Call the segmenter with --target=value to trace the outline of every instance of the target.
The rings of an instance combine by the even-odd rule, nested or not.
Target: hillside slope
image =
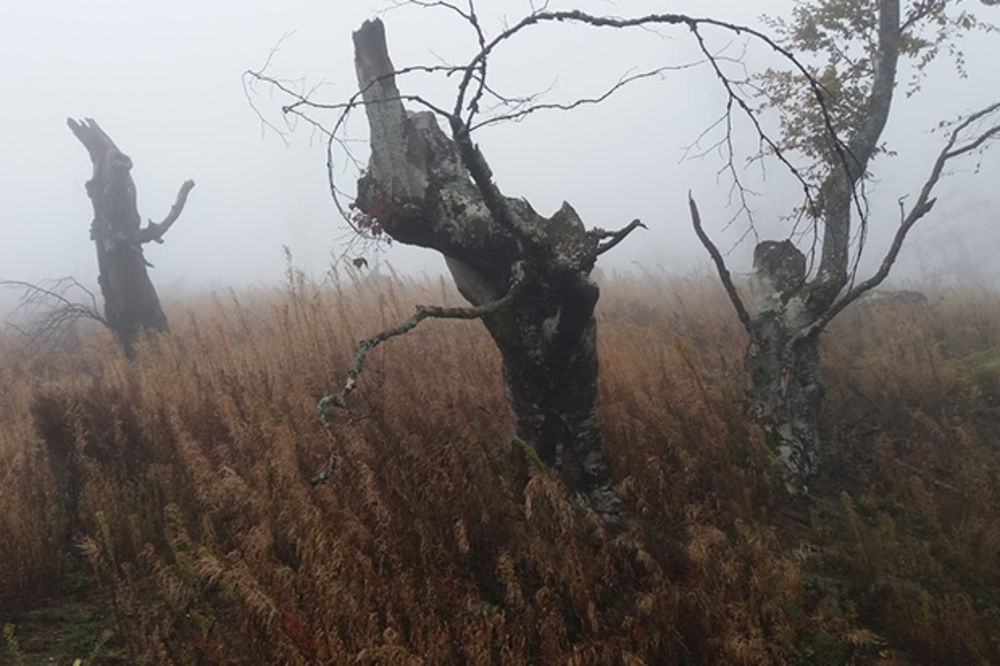
[[[1000,663],[1000,294],[957,292],[918,307],[870,307],[850,309],[824,338],[826,455],[823,474],[806,497],[786,497],[760,437],[739,415],[744,337],[717,286],[708,279],[618,279],[604,288],[599,313],[603,428],[620,495],[633,513],[633,529],[621,538],[606,535],[596,517],[575,510],[557,481],[511,442],[497,354],[479,323],[432,321],[375,351],[358,389],[357,420],[342,417],[328,433],[316,422],[315,399],[342,381],[354,341],[411,313],[413,303],[456,298],[436,284],[395,283],[381,293],[345,282],[317,285],[296,278],[283,288],[173,305],[172,334],[149,341],[131,364],[100,334],[73,351],[29,354],[11,340],[2,343],[0,434],[0,623],[12,622],[14,635],[30,635],[24,614],[77,577],[107,604],[115,650],[130,646],[132,660],[148,663],[415,664],[687,664]],[[338,462],[328,483],[313,487],[308,481],[332,454]],[[7,658],[32,658],[8,645]]]

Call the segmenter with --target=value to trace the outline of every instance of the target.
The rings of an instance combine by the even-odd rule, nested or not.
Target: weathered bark
[[[823,392],[818,356],[818,337],[849,278],[851,222],[855,206],[856,185],[864,175],[875,152],[890,111],[900,49],[900,0],[879,0],[878,46],[865,119],[851,134],[840,151],[831,150],[830,172],[820,190],[819,203],[823,229],[820,264],[815,278],[807,282],[805,257],[789,242],[764,241],[754,249],[753,296],[747,327],[752,342],[745,362],[749,380],[746,395],[748,412],[767,432],[793,486],[804,487],[818,465],[820,441],[819,416]]]
[[[612,522],[620,521],[621,507],[612,485],[612,478],[606,462],[601,438],[597,390],[598,364],[596,345],[597,323],[592,314],[598,297],[598,286],[588,281],[567,289],[561,289],[550,284],[533,282],[510,308],[483,320],[502,354],[505,394],[515,416],[518,437],[534,446],[540,459],[559,473],[566,486],[587,505]]]
[[[813,319],[800,292],[805,275],[805,257],[790,241],[760,243],[755,250],[751,286],[752,296],[748,329],[752,341],[745,361],[748,382],[746,397],[746,411],[764,430],[770,444],[782,464],[790,487],[804,487],[808,479],[817,469],[820,442],[819,417],[823,388],[819,364],[818,336],[801,334]]]
[[[368,170],[359,182],[357,206],[395,240],[438,250],[444,255],[460,293],[477,307],[503,297],[509,287],[515,263],[526,267],[527,279],[509,306],[482,318],[502,355],[505,392],[516,419],[518,436],[534,447],[542,461],[557,470],[572,494],[612,523],[619,522],[621,511],[602,448],[597,397],[596,321],[592,313],[600,292],[589,276],[598,255],[612,244],[599,241],[615,235],[597,230],[588,232],[572,207],[566,204],[550,218],[540,216],[523,200],[504,197],[493,182],[488,165],[459,120],[448,118],[453,137],[443,134],[432,112],[408,113],[400,102],[380,20],[366,22],[354,35],[357,72],[369,122],[372,153]]]
[[[173,207],[164,222],[140,228],[140,217],[137,209],[135,185],[131,176],[132,161],[91,118],[80,122],[68,118],[68,126],[88,151],[93,165],[93,176],[86,184],[86,191],[92,202],[94,214],[90,235],[96,246],[99,271],[99,283],[104,300],[105,319],[130,358],[133,353],[133,343],[141,330],[167,331],[167,321],[147,271],[148,264],[143,255],[142,244],[151,240],[162,243],[162,236],[181,213],[188,193],[195,183],[189,180],[183,184]]]

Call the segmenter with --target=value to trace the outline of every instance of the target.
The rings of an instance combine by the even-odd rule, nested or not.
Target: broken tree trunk
[[[91,118],[80,122],[68,118],[67,125],[88,151],[93,167],[93,176],[86,184],[86,191],[92,202],[94,214],[90,235],[96,246],[99,271],[99,283],[104,301],[105,319],[129,357],[133,357],[133,343],[141,330],[167,331],[167,321],[147,271],[148,264],[143,255],[142,244],[151,241],[162,242],[162,236],[179,216],[194,182],[189,180],[182,185],[176,200],[167,217],[158,224],[150,221],[146,227],[140,228],[140,217],[137,209],[135,185],[131,176],[132,161]]]
[[[505,393],[515,416],[518,436],[533,447],[542,461],[557,471],[574,497],[613,525],[620,523],[622,510],[602,448],[597,397],[596,322],[593,313],[599,289],[589,276],[597,257],[640,224],[637,220],[620,232],[588,231],[569,203],[549,218],[541,217],[525,200],[504,197],[494,184],[487,163],[460,119],[438,111],[451,125],[451,138],[439,128],[433,111],[411,113],[404,110],[387,50],[383,25],[379,20],[365,22],[354,35],[357,72],[369,122],[372,153],[368,169],[358,184],[357,208],[363,213],[365,226],[375,226],[397,241],[435,249],[444,255],[460,293],[475,306],[483,307],[507,297],[502,308],[492,308],[480,316],[502,355]],[[515,265],[523,269],[516,292],[511,292]]]
[[[755,248],[751,287],[752,297],[749,313],[748,331],[751,341],[745,361],[747,375],[746,410],[763,429],[772,448],[780,459],[790,488],[805,488],[808,479],[817,469],[820,442],[819,417],[823,391],[819,362],[818,333],[803,335],[816,318],[809,312],[802,290],[806,267],[805,256],[789,241],[764,241]]]

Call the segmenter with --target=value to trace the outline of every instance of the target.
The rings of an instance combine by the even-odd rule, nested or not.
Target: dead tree
[[[142,245],[151,241],[163,243],[163,236],[180,215],[194,182],[190,180],[183,183],[168,216],[160,223],[150,222],[143,228],[137,208],[135,185],[131,176],[132,161],[91,118],[80,122],[68,118],[68,127],[88,151],[93,167],[93,176],[86,184],[86,191],[92,202],[94,214],[90,235],[96,246],[99,271],[99,284],[104,301],[104,318],[130,358],[133,354],[133,343],[141,330],[167,331],[167,321],[147,270],[151,266],[144,257]]]
[[[458,15],[472,30],[480,48],[465,65],[433,64],[394,68],[387,53],[382,22],[367,21],[353,37],[360,92],[343,103],[320,103],[294,83],[257,71],[246,72],[247,88],[262,82],[292,99],[281,111],[326,134],[331,194],[347,221],[358,232],[434,249],[444,254],[458,289],[473,306],[462,308],[420,307],[410,319],[360,342],[344,388],[320,400],[320,419],[329,424],[332,406],[346,407],[369,351],[380,342],[409,331],[427,317],[445,317],[482,320],[502,355],[505,394],[515,416],[519,439],[533,447],[541,460],[559,474],[572,494],[611,523],[620,523],[622,510],[602,447],[597,396],[596,322],[593,314],[600,290],[589,277],[597,259],[642,225],[637,219],[616,231],[587,230],[573,208],[566,203],[551,217],[543,217],[522,199],[505,196],[496,185],[486,157],[472,139],[474,130],[493,123],[520,120],[537,111],[570,109],[602,102],[621,88],[669,70],[692,65],[670,66],[624,76],[598,96],[557,103],[539,101],[537,95],[513,96],[500,93],[488,83],[488,61],[506,41],[535,26],[569,24],[601,29],[647,29],[661,25],[687,28],[733,101],[738,99],[731,80],[719,69],[717,54],[705,44],[701,30],[708,27],[755,39],[807,71],[785,50],[758,30],[713,19],[676,14],[655,14],[632,18],[589,15],[583,12],[537,9],[488,38],[471,3],[414,1],[398,3],[438,9]],[[349,211],[340,201],[344,195],[334,182],[334,153],[338,150],[353,158],[342,134],[349,112],[364,106],[370,132],[371,156]],[[457,80],[455,103],[446,109],[418,95],[399,91],[397,79],[411,73],[440,74]],[[731,103],[727,108],[754,117],[751,106]],[[320,483],[332,475],[332,462],[313,480]],[[317,116],[334,111],[336,120],[327,126]],[[404,102],[422,109],[415,112],[404,109]]]
[[[593,315],[599,288],[588,278],[597,258],[641,224],[636,220],[618,232],[590,231],[567,202],[551,217],[542,217],[524,200],[504,196],[494,183],[484,156],[472,142],[466,125],[453,117],[450,138],[439,128],[434,112],[407,113],[400,99],[381,21],[368,21],[354,35],[356,65],[370,130],[372,154],[367,172],[358,184],[357,208],[397,241],[432,248],[444,254],[459,291],[475,307],[453,311],[423,309],[431,316],[474,314],[482,320],[502,355],[505,391],[516,418],[518,437],[534,446],[542,461],[558,470],[568,489],[609,521],[618,521],[620,511],[602,446],[597,399],[596,321]]]
[[[819,419],[824,390],[819,363],[819,335],[837,314],[886,278],[914,224],[933,209],[933,192],[949,161],[979,151],[1000,134],[1000,104],[992,104],[951,124],[942,149],[912,205],[899,200],[899,226],[878,271],[868,280],[857,281],[855,274],[869,223],[867,203],[862,190],[872,159],[884,150],[880,144],[893,100],[900,54],[916,55],[912,49],[949,42],[955,35],[942,28],[933,41],[920,41],[919,27],[927,22],[935,29],[956,20],[955,30],[967,29],[970,21],[962,14],[950,19],[944,12],[948,2],[914,2],[908,14],[901,14],[900,0],[879,0],[875,9],[861,0],[841,6],[822,0],[804,5],[796,18],[815,32],[791,32],[793,46],[815,50],[830,49],[832,66],[842,64],[849,51],[836,41],[844,34],[872,34],[864,56],[856,63],[848,61],[839,83],[847,93],[839,98],[826,90],[818,98],[790,91],[798,83],[815,85],[820,72],[812,72],[798,80],[786,77],[765,79],[764,89],[785,101],[785,141],[772,144],[772,153],[787,160],[786,154],[796,151],[816,159],[817,188],[807,187],[803,216],[816,222],[819,263],[811,273],[809,258],[789,240],[760,242],[754,250],[749,308],[739,296],[722,256],[703,230],[695,200],[688,202],[696,233],[709,252],[751,344],[745,360],[747,377],[746,406],[748,414],[763,428],[786,471],[791,488],[802,488],[817,470],[821,448]]]

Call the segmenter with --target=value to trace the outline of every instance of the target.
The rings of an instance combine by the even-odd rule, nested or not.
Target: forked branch
[[[589,232],[591,236],[599,241],[595,253],[596,257],[612,249],[634,231],[635,229],[640,228],[648,230],[648,227],[638,219],[634,219],[628,225],[621,229],[612,231],[608,231],[598,228],[594,229]]]
[[[990,141],[1000,139],[1000,101],[969,115],[955,125],[945,145],[934,162],[930,174],[922,187],[914,204],[907,214],[900,203],[901,220],[889,249],[884,257],[878,270],[872,277],[858,284],[829,308],[816,322],[802,332],[801,338],[816,333],[821,330],[841,311],[864,294],[882,283],[897,259],[906,237],[916,222],[931,211],[936,201],[932,194],[949,161],[983,148]],[[992,123],[968,136],[968,129],[985,121]]]
[[[488,82],[488,60],[503,45],[531,28],[546,24],[567,23],[601,29],[650,29],[661,26],[682,26],[692,31],[706,60],[712,67],[728,96],[727,117],[740,113],[747,116],[761,140],[798,181],[811,202],[811,187],[802,172],[788,158],[759,122],[756,107],[719,65],[725,59],[705,45],[701,31],[707,27],[746,37],[764,45],[784,59],[803,77],[815,100],[835,153],[844,169],[848,169],[849,151],[837,135],[822,86],[795,54],[764,33],[751,27],[712,18],[670,13],[642,15],[630,18],[594,15],[577,10],[548,12],[546,3],[532,6],[532,12],[487,38],[473,2],[451,2],[444,0],[397,0],[391,7],[408,5],[446,10],[460,17],[475,34],[478,49],[464,65],[419,65],[370,73],[357,93],[344,102],[333,104],[322,103],[265,74],[263,70],[246,72],[244,80],[265,82],[293,100],[282,109],[285,114],[303,117],[314,127],[320,127],[327,138],[327,169],[331,194],[344,219],[358,232],[348,208],[342,204],[340,191],[334,182],[334,149],[337,144],[349,154],[340,135],[352,110],[375,103],[408,102],[421,105],[447,121],[463,162],[481,193],[486,205],[498,224],[506,229],[531,251],[536,250],[533,236],[507,208],[485,160],[471,135],[482,126],[506,120],[515,122],[536,112],[548,110],[571,110],[587,104],[596,104],[628,85],[673,69],[681,69],[696,63],[664,67],[622,77],[602,94],[560,103],[531,103],[522,98],[509,98],[495,93]],[[403,95],[395,88],[394,77],[415,72],[460,75],[453,106],[448,112],[418,95]],[[484,95],[497,99],[499,112],[480,120]],[[335,120],[327,126],[309,113],[334,112]]]

